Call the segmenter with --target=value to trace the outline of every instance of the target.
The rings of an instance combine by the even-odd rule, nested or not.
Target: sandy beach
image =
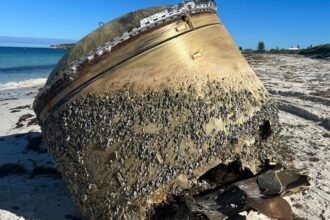
[[[288,157],[293,159],[287,161],[285,165],[296,169],[302,173],[307,174],[311,179],[311,189],[305,193],[292,196],[288,199],[293,207],[293,211],[298,218],[305,219],[330,219],[330,157],[329,153],[330,147],[330,64],[329,60],[320,60],[307,58],[296,55],[275,55],[254,54],[245,56],[268,90],[278,102],[280,111],[280,120],[282,127],[283,145],[285,145],[290,152]]]
[[[36,123],[35,116],[31,106],[38,89],[43,85],[39,84],[29,88],[0,91],[0,102],[0,172],[0,220],[13,219],[47,219],[51,220],[62,219],[80,219],[80,215],[74,206],[69,192],[60,175],[55,168],[51,158],[47,153],[45,145],[42,140],[40,127]]]
[[[288,154],[284,165],[307,175],[311,178],[311,189],[306,192],[289,197],[288,200],[292,206],[294,214],[297,219],[330,219],[330,156],[329,152],[330,146],[330,61],[312,59],[296,55],[246,54],[247,59],[268,90],[278,102],[280,110],[280,119],[282,126],[283,143],[287,148]],[[37,123],[32,107],[33,100],[42,84],[39,83],[31,87],[18,88],[0,91],[0,212],[0,219],[47,219],[51,220],[64,219],[81,219],[79,212],[72,203],[71,196],[55,167],[51,158],[47,153],[46,145],[42,140],[41,131]],[[254,215],[250,214],[249,219],[266,219],[263,217]]]

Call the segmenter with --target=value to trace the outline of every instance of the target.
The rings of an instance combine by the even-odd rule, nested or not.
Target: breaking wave
[[[27,88],[37,86],[43,86],[46,82],[47,79],[45,78],[38,78],[36,79],[32,79],[15,82],[15,81],[5,83],[1,84],[0,82],[0,91],[15,89],[23,88]]]

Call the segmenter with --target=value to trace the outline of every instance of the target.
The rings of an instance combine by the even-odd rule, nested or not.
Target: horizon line
[[[5,36],[0,36],[0,46],[5,47],[28,47],[43,48],[48,47],[52,45],[63,44],[68,44],[75,43],[78,41],[76,40],[69,39],[51,38],[31,37],[25,37]]]
[[[51,37],[38,37],[24,36],[20,36],[4,35],[0,35],[0,39],[3,38],[16,38],[27,39],[42,40],[60,40],[71,41],[75,41],[75,42],[78,40],[74,39],[59,38]]]

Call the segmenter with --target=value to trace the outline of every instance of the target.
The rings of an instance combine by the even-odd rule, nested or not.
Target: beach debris
[[[14,108],[8,109],[12,111],[10,112],[13,113],[20,112],[20,110],[27,109],[28,109],[32,106],[28,105],[24,105],[26,106],[19,106]]]
[[[256,190],[266,194],[275,189],[278,195],[289,190],[270,185],[270,179],[277,178],[282,184],[281,174],[267,174],[271,164],[280,164],[282,150],[279,134],[280,130],[277,105],[246,61],[218,17],[214,1],[189,0],[177,5],[150,8],[130,13],[103,25],[77,43],[60,61],[50,75],[45,86],[36,97],[34,108],[50,153],[73,195],[77,205],[86,219],[146,219],[157,216],[162,220],[164,212],[159,207],[164,207],[177,199],[182,202],[190,198],[190,207],[194,210],[200,196],[214,189],[246,180],[244,192],[253,194]],[[229,195],[224,198],[233,202],[228,205],[237,211],[241,209],[235,202],[237,198]],[[256,208],[268,212],[267,208],[254,204]],[[262,173],[267,176],[259,179],[255,176]],[[281,201],[273,200],[285,206]]]
[[[34,115],[27,113],[29,114],[25,114],[21,116],[20,117],[17,123],[16,122],[16,127],[14,128],[20,128],[24,126],[25,125],[21,122],[24,122],[30,118],[32,118]]]
[[[23,122],[30,118],[34,116],[34,115],[27,113],[29,114],[25,114],[21,116],[20,117],[18,121],[19,122]]]
[[[28,122],[27,126],[38,125],[38,119],[37,118],[33,118]]]
[[[207,219],[211,220],[216,219],[245,219],[244,215],[252,210],[256,211],[263,214],[272,219],[293,219],[293,214],[290,205],[283,197],[296,193],[302,192],[310,188],[309,179],[306,175],[299,174],[294,171],[289,171],[280,166],[275,166],[270,170],[249,177],[242,171],[244,178],[240,178],[230,182],[214,185],[210,183],[215,179],[214,176],[215,172],[209,171],[206,181],[212,187],[193,195],[183,195],[173,198],[166,204],[162,204],[154,208],[151,219]],[[223,166],[218,166],[219,172],[227,172]],[[237,165],[233,164],[227,166],[230,168]]]
[[[185,197],[186,204],[190,211],[205,214],[210,220],[217,219],[225,219],[235,216],[241,212],[251,209],[253,209],[271,218],[282,219],[292,219],[292,213],[290,205],[281,197],[285,196],[303,191],[309,188],[308,176],[298,174],[293,172],[280,170],[279,171],[270,170],[255,177],[234,183],[228,186],[219,188],[210,193],[205,193],[201,196],[191,197]]]
[[[16,125],[15,129],[16,127],[16,129],[21,128],[25,125],[22,123],[17,122]]]
[[[25,106],[20,106],[13,108],[9,109],[12,110],[17,110],[28,109],[32,106],[30,105],[23,105]],[[11,100],[10,98],[9,100]]]

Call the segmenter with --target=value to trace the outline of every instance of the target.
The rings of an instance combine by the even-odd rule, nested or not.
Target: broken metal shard
[[[191,197],[185,197],[185,203],[190,211],[192,212],[205,214],[209,220],[233,218],[241,212],[252,208],[260,212],[273,219],[292,219],[292,213],[290,205],[280,196],[287,195],[305,190],[310,186],[308,180],[307,176],[288,171],[278,170],[277,171],[271,170],[252,178],[237,182],[223,188],[218,189],[213,192],[208,192],[201,196]]]

